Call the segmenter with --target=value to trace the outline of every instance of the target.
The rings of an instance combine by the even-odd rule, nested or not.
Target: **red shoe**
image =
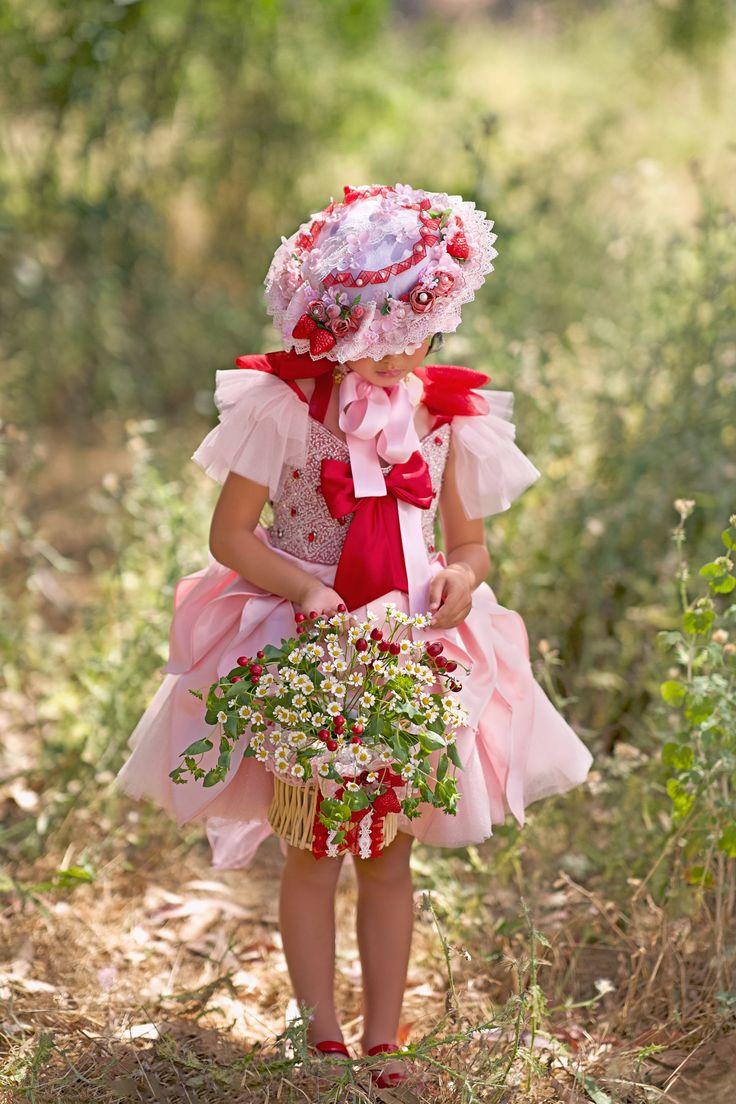
[[[376,1086],[380,1088],[392,1088],[404,1081],[408,1080],[409,1075],[405,1073],[394,1072],[390,1073],[377,1072],[374,1070],[370,1070],[370,1075],[371,1079]],[[370,1057],[383,1053],[394,1053],[399,1051],[399,1044],[382,1043],[375,1046],[366,1051],[365,1055]]]
[[[324,1054],[338,1054],[350,1058],[349,1052],[343,1042],[332,1040],[326,1040],[315,1044],[310,1044],[308,1048],[310,1052],[318,1052]]]

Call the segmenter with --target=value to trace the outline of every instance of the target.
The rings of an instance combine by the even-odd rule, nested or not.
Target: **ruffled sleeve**
[[[306,458],[309,425],[307,406],[283,380],[266,372],[240,369],[217,370],[214,400],[219,413],[219,424],[208,433],[191,457],[205,472],[219,483],[223,483],[230,471],[268,487],[272,498],[276,494],[284,465],[301,466]]]
[[[458,492],[467,517],[472,518],[486,517],[506,510],[519,495],[540,477],[541,473],[515,443],[516,427],[511,420],[514,397],[513,392],[483,389],[475,393],[486,399],[489,408],[487,413],[473,416],[454,416],[452,422],[456,477]]]

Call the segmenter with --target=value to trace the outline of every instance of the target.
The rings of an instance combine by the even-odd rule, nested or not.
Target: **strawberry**
[[[314,332],[310,333],[310,356],[315,357],[320,356],[331,349],[336,345],[336,339],[333,333],[328,330],[316,327]]]
[[[292,331],[292,336],[299,338],[311,338],[311,336],[318,328],[317,322],[307,313],[303,313]]]
[[[447,246],[447,252],[453,257],[461,259],[467,259],[470,254],[468,243],[464,232],[458,231]]]
[[[401,805],[394,789],[390,787],[387,791],[375,798],[373,805],[374,813],[382,816],[389,812],[393,812],[397,813],[401,812]]]

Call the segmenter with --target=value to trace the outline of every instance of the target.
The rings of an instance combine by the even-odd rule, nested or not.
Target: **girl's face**
[[[415,352],[387,355],[380,360],[375,360],[368,357],[346,362],[346,366],[368,381],[376,385],[384,387],[390,387],[401,381],[422,362],[428,351],[431,340],[428,336]]]

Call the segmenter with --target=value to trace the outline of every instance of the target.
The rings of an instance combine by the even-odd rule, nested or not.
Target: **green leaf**
[[[685,878],[688,883],[692,885],[699,885],[707,887],[711,887],[714,883],[713,875],[711,871],[707,871],[702,865],[695,865],[688,868],[685,873]]]
[[[192,688],[189,688],[189,693],[191,694],[200,700],[203,700],[203,692]]]
[[[222,780],[221,770],[218,768],[213,768],[206,773],[203,780],[203,786],[208,788],[213,786]]]
[[[664,764],[678,770],[687,770],[692,766],[694,755],[692,748],[687,745],[678,744],[674,742],[666,742],[662,749],[661,757]]]
[[[449,760],[447,754],[443,754],[439,759],[437,767],[437,778],[441,781],[446,776],[449,765]]]
[[[736,528],[730,527],[722,531],[721,536],[723,543],[728,549],[732,550],[736,549]]]
[[[713,582],[709,583],[709,586],[712,591],[716,593],[730,593],[736,586],[736,577],[730,575],[726,575],[718,582]]]
[[[711,699],[704,697],[701,698],[689,696],[685,711],[686,718],[694,725],[700,725],[712,715],[716,707],[716,703]]]
[[[459,753],[455,744],[449,744],[447,748],[447,754],[454,765],[461,769],[463,765]]]
[[[445,740],[438,738],[427,733],[423,733],[418,736],[418,741],[423,750],[430,752],[445,747]]]
[[[736,858],[736,824],[731,824],[724,829],[717,842],[717,847],[722,851],[730,858]]]
[[[180,755],[193,756],[205,753],[213,748],[213,742],[205,737],[194,742],[185,749]]]
[[[690,635],[702,635],[710,631],[714,620],[714,611],[710,609],[701,609],[687,611],[682,618],[682,630]]]
[[[660,692],[663,699],[670,705],[674,707],[680,706],[683,702],[686,696],[686,687],[674,680],[668,680],[660,684]]]

